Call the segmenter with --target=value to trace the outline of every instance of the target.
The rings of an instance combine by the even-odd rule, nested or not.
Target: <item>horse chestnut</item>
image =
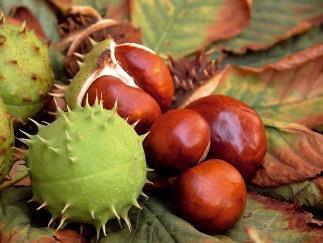
[[[152,126],[149,134],[145,139],[143,143],[146,157],[152,168],[168,171],[180,171],[195,166],[197,163],[205,158],[209,149],[210,139],[210,130],[206,121],[196,111],[185,109],[179,109],[177,110],[168,111],[157,119]]]
[[[176,208],[179,214],[201,231],[211,234],[219,233],[232,227],[242,215],[246,204],[246,187],[243,178],[235,168],[225,161],[212,159],[204,162],[192,168],[186,170],[177,177],[174,187],[174,198]]]
[[[139,121],[136,131],[141,134],[147,132],[154,120],[161,115],[161,106],[164,111],[171,102],[174,92],[173,81],[169,70],[160,57],[151,50],[139,44],[129,43],[118,45],[112,40],[109,39],[95,44],[91,52],[84,56],[80,54],[75,53],[76,56],[84,62],[79,61],[80,69],[66,90],[65,94],[68,106],[72,109],[79,105],[85,105],[87,98],[91,106],[97,100],[103,98],[104,108],[111,109],[116,101],[118,105],[117,110],[118,114],[124,118],[128,118],[129,123],[131,123]]]
[[[130,76],[134,78],[136,84],[141,88],[147,92],[154,97],[159,104],[162,110],[166,110],[170,104],[172,100],[174,93],[174,86],[172,77],[168,68],[160,57],[150,50],[140,45],[131,43],[122,44],[116,45],[115,50],[115,57],[117,61],[120,65]]]
[[[112,76],[102,76],[93,82],[87,91],[87,94],[84,98],[82,104],[84,106],[87,98],[90,105],[94,104],[97,97],[100,97],[103,103],[103,107],[106,109],[111,109],[117,101],[118,108],[117,112],[122,118],[127,118],[129,123],[131,124],[139,121],[135,128],[139,134],[145,133],[150,127],[154,121],[156,119],[161,115],[161,111],[158,104],[149,94],[144,91],[140,89],[128,86],[118,79]]]
[[[203,97],[188,105],[187,108],[192,109],[201,114],[208,123],[211,129],[211,143],[209,155],[209,158],[215,158],[222,159],[229,162],[237,168],[244,178],[247,181],[251,179],[255,174],[258,167],[261,163],[266,151],[267,146],[265,130],[263,123],[257,113],[252,109],[242,102],[230,97],[222,95],[213,95],[209,96]]]

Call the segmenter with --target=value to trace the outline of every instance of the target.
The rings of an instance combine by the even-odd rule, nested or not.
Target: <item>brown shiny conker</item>
[[[134,78],[136,84],[141,88],[147,92],[153,97],[154,97],[159,104],[162,110],[165,111],[171,103],[174,93],[174,86],[172,77],[170,72],[168,68],[161,58],[157,55],[143,48],[138,45],[133,45],[130,43],[126,43],[115,46],[115,53],[116,59],[121,66],[130,76]]]
[[[225,161],[212,159],[200,164],[181,173],[177,178],[174,187],[174,200],[175,206],[179,215],[195,226],[198,229],[206,233],[211,234],[219,233],[231,228],[239,219],[242,215],[246,205],[246,188],[244,180],[238,171],[231,165]]]
[[[210,151],[208,157],[222,159],[234,165],[242,175],[247,182],[255,175],[257,169],[262,162],[262,160],[266,152],[267,143],[264,125],[256,112],[244,103],[228,96],[220,95],[210,95],[197,100],[188,105],[187,108],[192,109],[200,113],[209,124],[211,131],[211,142]]]
[[[180,171],[195,166],[200,161],[205,158],[209,149],[210,139],[210,130],[208,125],[201,115],[192,110],[186,109],[178,109],[176,110],[172,110],[167,112],[158,118],[153,124],[149,134],[145,139],[143,143],[145,152],[149,165],[153,168],[166,171]]]
[[[112,109],[117,100],[117,113],[122,117],[128,119],[128,123],[132,124],[139,121],[135,128],[138,133],[142,134],[148,131],[153,122],[161,115],[161,111],[159,106],[155,99],[143,90],[126,85],[122,81],[115,77],[106,75],[108,76],[103,76],[95,80],[89,88],[83,99],[82,104],[84,106],[86,102],[86,98],[91,106],[95,103],[96,98],[102,99],[104,109]]]

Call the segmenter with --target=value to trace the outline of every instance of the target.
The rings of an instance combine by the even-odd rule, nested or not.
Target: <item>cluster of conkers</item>
[[[161,58],[149,49],[140,45],[129,43],[117,45],[112,41],[107,40],[97,44],[84,61],[88,67],[77,74],[66,92],[67,104],[73,108],[76,104],[85,106],[87,102],[91,105],[99,98],[104,108],[111,109],[117,101],[117,112],[131,124],[137,121],[136,131],[141,134],[150,131],[143,143],[146,157],[149,166],[162,173],[178,174],[174,189],[175,204],[179,214],[201,230],[205,232],[214,234],[230,228],[241,216],[246,204],[246,188],[244,180],[249,181],[254,175],[266,151],[266,139],[264,127],[257,113],[245,104],[232,98],[221,95],[213,95],[201,98],[189,104],[186,108],[167,111],[174,93],[173,81],[169,71]],[[91,64],[95,61],[96,65]]]
[[[79,73],[75,76],[66,92],[67,103],[72,109],[76,106],[75,101],[80,105],[85,106],[87,101],[92,106],[98,98],[101,100],[105,109],[111,109],[117,104],[117,111],[120,116],[128,120],[129,124],[138,123],[135,128],[138,133],[142,134],[147,132],[152,124],[171,103],[174,93],[173,79],[168,68],[160,57],[151,50],[141,45],[132,43],[117,44],[110,40],[106,40],[95,44],[91,52],[87,55],[83,61],[86,68],[81,68]]]
[[[249,181],[255,174],[265,154],[267,145],[265,131],[263,124],[257,113],[245,104],[231,97],[220,95],[203,97],[193,102],[184,109],[168,111],[155,121],[148,136],[144,139],[144,147],[147,160],[151,167],[161,171],[171,171],[175,173],[181,172],[178,176],[174,188],[174,195],[176,208],[181,216],[186,219],[202,231],[213,234],[226,230],[233,226],[243,213],[246,203],[246,190],[245,181]]]

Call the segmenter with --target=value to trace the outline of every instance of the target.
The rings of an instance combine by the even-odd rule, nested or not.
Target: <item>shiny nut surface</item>
[[[167,112],[157,119],[152,126],[149,134],[144,141],[144,147],[147,160],[153,168],[174,171],[181,171],[197,164],[208,152],[210,140],[210,130],[208,125],[201,115],[192,110],[184,109],[180,109],[176,110],[172,110]]]
[[[120,116],[124,118],[128,118],[128,123],[132,124],[135,122],[140,121],[136,127],[136,131],[141,134],[147,132],[152,124],[161,114],[160,108],[158,104],[151,96],[141,89],[135,88],[128,86],[122,82],[118,79],[112,76],[102,76],[93,82],[87,91],[86,95],[83,99],[82,105],[85,105],[87,95],[88,96],[89,104],[93,105],[97,97],[103,101],[103,107],[106,109],[110,109],[114,106],[117,100],[117,111]]]
[[[165,111],[170,104],[172,100],[174,93],[174,86],[172,77],[168,68],[163,61],[159,56],[144,49],[125,44],[117,45],[115,49],[115,55],[117,60],[122,67],[129,75],[133,77],[137,85],[143,89],[156,99],[156,101],[161,105],[161,109]]]
[[[249,180],[253,177],[265,154],[266,153],[267,143],[264,125],[256,112],[252,109],[242,102],[230,97],[221,95],[213,95],[209,96],[203,97],[191,103],[186,107],[196,111],[201,114],[208,123],[211,129],[211,142],[209,158],[215,158],[222,159],[229,162],[236,167],[245,179]]]
[[[231,228],[238,220],[242,216],[246,203],[246,187],[243,179],[239,172],[231,165],[225,161],[212,159],[204,162],[192,168],[185,170],[177,179],[174,188],[174,200],[178,214],[190,222],[198,229],[206,233],[211,234],[219,233]]]

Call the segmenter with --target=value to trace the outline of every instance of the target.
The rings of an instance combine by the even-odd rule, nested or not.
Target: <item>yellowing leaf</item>
[[[132,0],[130,5],[132,23],[142,28],[144,44],[161,54],[168,54],[176,57],[180,57],[200,49],[211,42],[217,40],[229,38],[239,33],[246,25],[249,19],[249,6],[246,0],[155,0]]]

